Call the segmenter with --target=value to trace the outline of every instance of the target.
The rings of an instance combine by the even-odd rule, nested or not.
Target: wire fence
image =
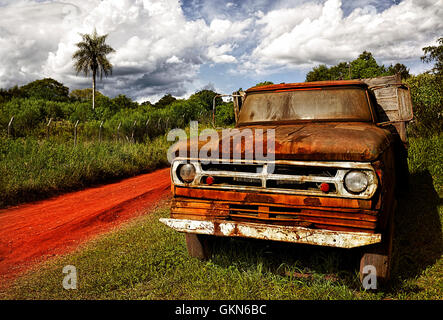
[[[160,135],[166,134],[170,130],[176,128],[184,128],[189,124],[190,118],[182,114],[182,116],[167,117],[151,116],[136,119],[106,120],[93,120],[83,121],[77,120],[73,122],[65,119],[57,120],[50,118],[43,122],[37,123],[30,127],[25,124],[16,122],[15,116],[12,116],[7,124],[6,133],[7,138],[14,138],[30,136],[36,137],[40,139],[50,139],[54,137],[69,141],[76,145],[81,141],[109,141],[133,143],[142,142]],[[208,123],[210,119],[209,112],[200,111],[195,119],[201,123]]]

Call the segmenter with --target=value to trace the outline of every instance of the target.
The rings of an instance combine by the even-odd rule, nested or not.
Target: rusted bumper
[[[278,241],[317,245],[344,248],[352,248],[377,243],[381,241],[381,234],[375,233],[354,232],[344,231],[336,231],[321,229],[313,229],[295,226],[285,226],[223,220],[219,221],[195,220],[164,218],[160,218],[161,222],[177,231],[182,232],[222,236],[241,237],[261,239]]]

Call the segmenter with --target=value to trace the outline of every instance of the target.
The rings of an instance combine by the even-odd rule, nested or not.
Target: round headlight
[[[196,175],[196,171],[194,165],[190,164],[185,164],[181,166],[179,170],[179,175],[181,179],[185,182],[189,183],[193,181]]]
[[[363,172],[359,171],[351,171],[346,174],[346,175],[344,179],[344,183],[347,190],[351,192],[358,193],[360,193],[367,189],[369,183],[367,175]]]

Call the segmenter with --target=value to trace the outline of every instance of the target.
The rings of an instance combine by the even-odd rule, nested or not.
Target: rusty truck
[[[233,97],[237,133],[245,129],[254,130],[274,129],[274,146],[272,163],[255,159],[237,159],[232,156],[233,150],[244,152],[252,145],[239,138],[236,145],[231,145],[229,161],[204,162],[197,157],[175,157],[171,165],[171,185],[173,196],[170,218],[161,218],[162,223],[185,234],[189,255],[203,259],[209,258],[211,240],[214,236],[250,238],[344,248],[361,248],[360,273],[362,278],[365,265],[371,265],[376,269],[377,280],[388,281],[390,274],[396,195],[399,189],[408,183],[406,126],[413,116],[409,89],[397,75],[370,79],[285,83],[253,87],[243,92],[234,92]]]

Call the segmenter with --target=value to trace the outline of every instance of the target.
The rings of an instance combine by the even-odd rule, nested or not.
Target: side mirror
[[[235,117],[235,121],[237,124],[238,120],[239,112],[240,112],[243,102],[245,98],[246,94],[244,91],[237,91],[232,94],[233,98],[233,104]]]

